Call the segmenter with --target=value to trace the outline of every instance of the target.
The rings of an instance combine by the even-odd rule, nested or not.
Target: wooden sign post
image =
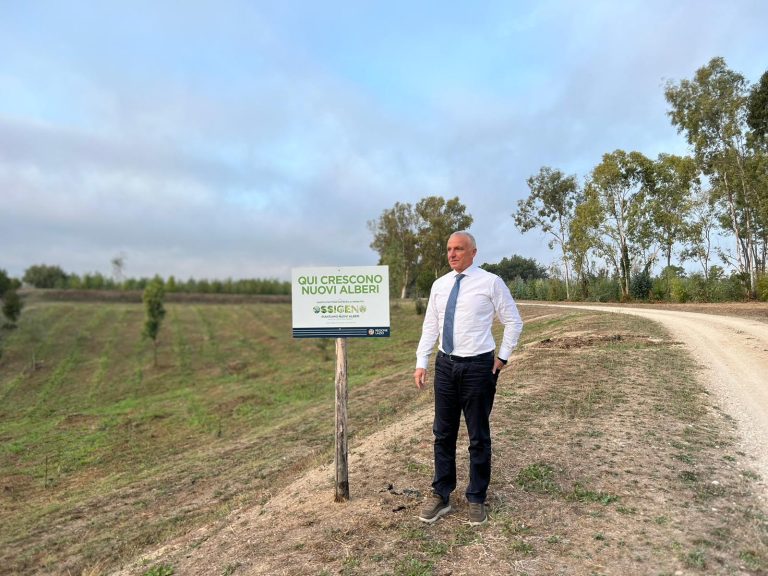
[[[335,468],[336,472],[335,501],[339,503],[350,499],[348,473],[348,448],[347,425],[348,384],[347,369],[347,338],[336,338],[336,345],[335,405],[335,414],[336,434],[335,441],[336,445]]]

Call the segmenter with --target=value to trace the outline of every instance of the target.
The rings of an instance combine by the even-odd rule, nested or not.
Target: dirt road
[[[751,319],[683,311],[625,307],[611,307],[595,305],[559,305],[559,306],[637,315],[660,323],[666,327],[674,338],[685,344],[703,368],[702,377],[708,390],[716,396],[722,409],[736,421],[742,437],[744,451],[755,458],[754,466],[763,479],[763,497],[768,499],[768,323]]]

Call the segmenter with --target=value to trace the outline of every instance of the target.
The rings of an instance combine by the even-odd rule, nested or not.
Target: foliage
[[[143,290],[152,282],[152,278],[124,278],[120,281],[97,272],[83,274],[65,273],[57,266],[34,266],[28,269],[24,277],[26,282],[40,288],[50,288],[84,290]],[[273,279],[231,279],[217,280],[189,278],[185,281],[178,280],[172,275],[165,282],[165,292],[173,293],[237,294],[242,295],[288,295],[292,292],[290,282]]]
[[[379,263],[390,266],[390,277],[392,292],[404,297],[415,287],[417,295],[426,294],[437,277],[448,271],[446,256],[446,242],[451,233],[469,228],[473,220],[458,197],[449,200],[436,196],[430,196],[422,199],[414,206],[397,202],[393,208],[384,210],[378,220],[368,221],[368,227],[374,236],[370,247],[379,253]]]
[[[415,208],[419,218],[418,229],[418,247],[421,269],[432,273],[434,280],[449,271],[446,255],[446,243],[450,235],[455,231],[469,230],[474,218],[466,212],[466,208],[457,197],[447,200],[437,196],[430,196],[419,201]]]
[[[758,83],[754,85],[749,95],[747,106],[748,111],[746,121],[756,137],[760,139],[764,139],[768,138],[768,70],[762,74]]]
[[[493,264],[483,263],[480,267],[499,276],[506,282],[508,282],[518,277],[524,280],[542,279],[548,276],[545,268],[539,264],[532,258],[525,258],[518,255],[514,255],[510,258],[504,257],[499,263]]]
[[[653,282],[647,265],[642,272],[632,275],[630,286],[630,295],[633,299],[640,300],[647,300],[651,293]]]
[[[535,228],[540,228],[544,233],[553,236],[549,244],[550,249],[557,244],[560,248],[565,268],[566,288],[567,297],[569,297],[570,269],[569,236],[572,222],[575,216],[575,208],[583,201],[583,196],[575,176],[566,176],[560,171],[545,166],[541,168],[538,175],[529,177],[527,183],[531,192],[528,198],[518,201],[518,211],[512,214],[516,225],[523,233]]]
[[[759,300],[764,302],[768,302],[768,274],[763,274],[759,276],[757,284],[757,296]]]
[[[587,188],[587,194],[591,196],[598,205],[601,216],[597,229],[597,248],[600,255],[610,262],[621,281],[622,296],[627,297],[630,291],[630,273],[634,256],[638,257],[649,242],[646,233],[648,226],[645,221],[648,217],[647,198],[647,182],[652,166],[651,161],[639,152],[628,152],[617,150],[612,153],[603,155],[603,160],[592,172]]]
[[[155,278],[145,289],[143,295],[143,302],[145,310],[145,321],[143,331],[143,336],[152,340],[154,345],[154,357],[155,365],[157,362],[157,339],[161,325],[166,313],[163,303],[165,294],[163,281],[159,278]]]
[[[397,202],[393,208],[384,210],[378,220],[369,221],[368,226],[374,237],[370,247],[380,255],[379,265],[389,265],[390,279],[390,290],[393,295],[399,293],[401,298],[406,298],[407,290],[413,281],[418,264],[417,237],[418,216],[411,204]]]
[[[674,246],[685,237],[687,219],[694,206],[693,201],[699,185],[698,169],[693,159],[689,157],[682,157],[670,154],[659,154],[657,160],[651,164],[647,182],[647,202],[644,207],[648,212],[647,217],[640,220],[641,227],[640,232],[641,243],[646,244],[650,241],[657,241],[666,258],[666,266],[670,266]]]
[[[654,161],[638,152],[615,151],[604,155],[601,162],[589,173],[581,193],[574,177],[565,177],[561,171],[545,166],[527,180],[531,192],[528,198],[518,202],[518,210],[512,215],[521,232],[536,228],[551,236],[550,249],[557,243],[563,252],[567,298],[613,298],[607,294],[594,294],[598,266],[610,266],[611,283],[617,280],[623,300],[640,295],[669,298],[670,284],[653,283],[648,275],[633,279],[633,274],[655,265],[663,255],[662,266],[671,267],[676,250],[680,262],[697,262],[703,270],[704,288],[697,287],[697,280],[687,280],[685,291],[678,285],[678,298],[719,298],[735,292],[736,280],[708,282],[715,257],[745,280],[750,297],[757,297],[757,277],[765,272],[768,242],[768,72],[764,73],[757,84],[751,87],[744,77],[728,68],[723,58],[717,57],[696,71],[693,78],[665,84],[664,92],[672,124],[686,137],[691,150],[691,157],[662,153]],[[569,295],[569,265],[573,269],[579,294]],[[735,242],[732,246],[718,244],[717,239],[723,232]]]
[[[145,572],[142,576],[173,576],[175,573],[174,569],[171,565],[161,564],[153,567]]]
[[[693,80],[683,80],[676,84],[669,81],[664,93],[671,107],[669,114],[673,124],[684,133],[693,150],[698,166],[711,182],[711,199],[719,208],[722,225],[733,233],[736,243],[736,261],[740,272],[749,274],[751,293],[756,291],[756,278],[759,268],[757,253],[760,243],[765,247],[765,236],[761,237],[761,231],[768,223],[759,221],[767,215],[758,210],[760,196],[755,175],[760,172],[754,167],[763,161],[759,154],[749,150],[747,117],[748,85],[744,77],[728,68],[723,58],[717,57],[695,72]]]
[[[69,276],[58,266],[41,264],[31,266],[26,270],[23,276],[23,281],[37,288],[61,288],[65,287]]]
[[[15,325],[19,318],[23,307],[23,302],[15,289],[8,289],[3,296],[3,301],[2,310],[3,314],[11,325]]]
[[[2,298],[6,291],[12,288],[12,280],[4,269],[0,269],[0,298]]]

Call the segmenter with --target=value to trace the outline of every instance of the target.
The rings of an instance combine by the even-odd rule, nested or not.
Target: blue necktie
[[[446,354],[450,354],[454,347],[453,343],[454,323],[455,309],[461,280],[465,274],[458,274],[455,279],[455,283],[449,296],[446,307],[444,319],[442,344],[443,350]]]

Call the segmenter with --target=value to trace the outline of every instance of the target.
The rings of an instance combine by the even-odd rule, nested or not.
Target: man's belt
[[[447,354],[441,351],[438,351],[438,357],[445,359],[452,362],[461,363],[466,363],[479,362],[486,361],[494,357],[494,352],[492,349],[491,351],[477,355],[473,356],[459,356]]]

